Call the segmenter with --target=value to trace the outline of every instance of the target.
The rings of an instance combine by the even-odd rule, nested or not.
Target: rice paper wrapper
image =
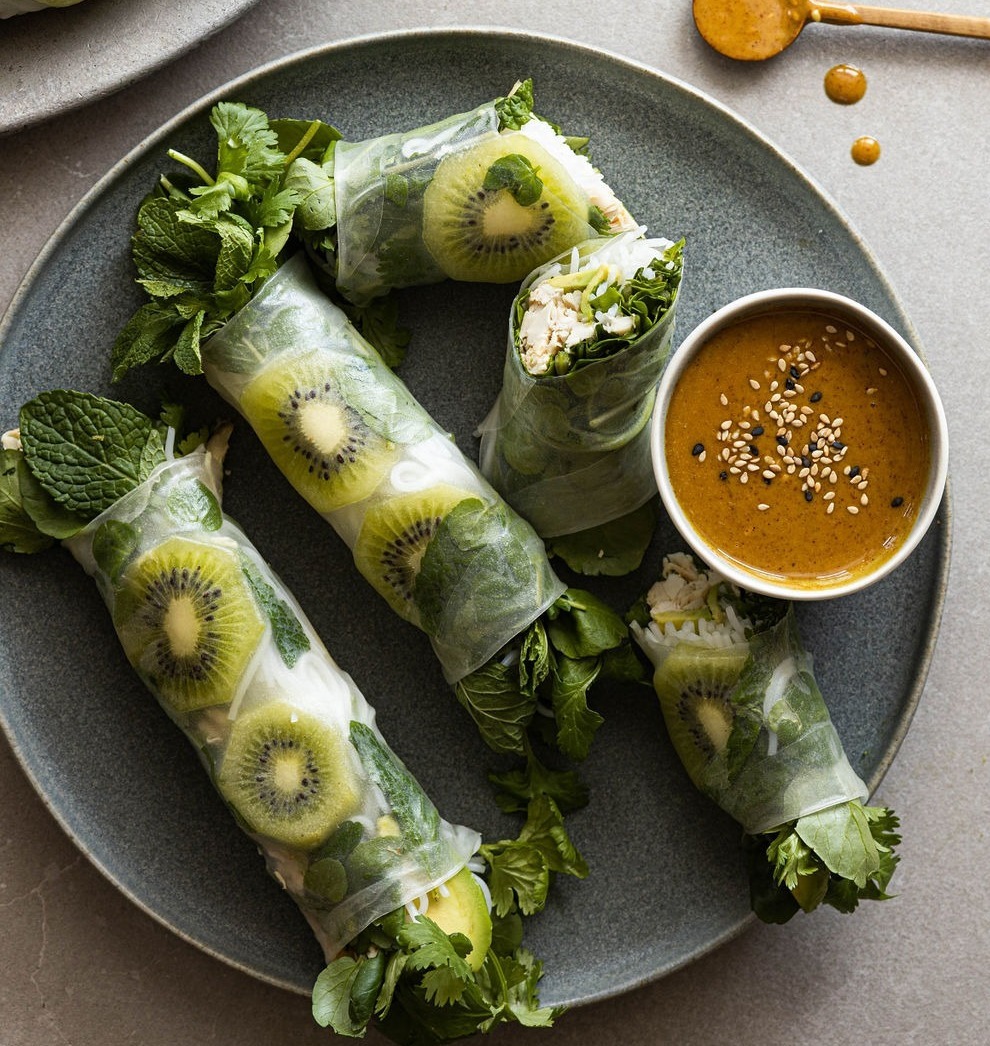
[[[856,799],[868,799],[868,788],[850,765],[813,673],[811,656],[803,647],[791,609],[778,624],[751,637],[750,657],[730,698],[736,715],[726,751],[713,758],[702,772],[702,790],[751,834],[765,833],[804,816]]]
[[[455,115],[436,124],[355,143],[337,142],[334,152],[334,190],[337,218],[337,288],[349,301],[361,305],[397,287],[439,282],[447,278],[423,242],[423,193],[441,160],[451,152],[498,135],[499,120],[492,102],[467,113]]]
[[[157,467],[148,479],[65,544],[96,582],[114,618],[115,627],[133,666],[198,752],[218,791],[264,856],[269,871],[294,898],[320,942],[329,961],[370,922],[428,892],[455,874],[477,849],[481,837],[471,829],[447,823],[377,730],[374,711],[350,677],[331,658],[301,609],[240,528],[220,511],[219,464],[209,453],[197,452]],[[154,644],[136,651],[133,636],[149,611],[133,599],[134,582],[148,556],[195,584],[194,573],[174,551],[181,546],[226,568],[224,589],[245,615],[239,634],[242,661],[199,706],[182,704],[156,658]],[[295,839],[289,831],[266,834],[227,776],[242,733],[259,721],[303,721],[319,752],[334,754],[333,766],[322,765],[323,780],[334,779],[333,803]]]
[[[530,375],[523,365],[516,342],[518,305],[534,285],[560,271],[572,256],[569,251],[534,271],[522,285],[511,310],[502,388],[490,413],[479,426],[481,470],[506,499],[544,537],[562,536],[605,524],[637,509],[656,494],[650,446],[650,421],[660,377],[670,355],[675,321],[675,305],[650,330],[615,354],[585,364],[565,374]],[[581,264],[606,254],[613,241],[597,238],[579,246]]]
[[[265,432],[267,419],[250,410],[254,391],[277,373],[317,373],[324,388],[334,390],[382,437],[375,484],[356,500],[328,511],[299,483],[297,487],[355,553],[356,565],[375,584],[360,550],[376,519],[402,499],[440,494],[457,502],[421,560],[412,599],[388,600],[396,611],[428,635],[449,682],[456,682],[484,664],[547,610],[566,588],[550,567],[543,542],[530,526],[510,508],[349,322],[344,313],[319,291],[302,257],[298,255],[269,280],[257,296],[204,346],[204,370],[211,384],[246,417],[276,460],[279,437]]]

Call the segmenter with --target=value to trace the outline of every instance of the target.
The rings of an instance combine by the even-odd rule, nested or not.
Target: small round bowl
[[[942,497],[947,475],[947,428],[943,407],[932,379],[920,356],[888,323],[859,303],[835,293],[809,288],[784,288],[750,294],[724,306],[691,331],[674,354],[661,379],[652,421],[651,437],[654,473],[663,504],[677,530],[700,559],[745,590],[791,600],[816,600],[851,594],[874,583],[899,566],[911,553],[930,527]],[[917,434],[927,442],[928,460],[927,476],[920,483],[921,471],[913,471],[918,497],[909,500],[914,514],[908,528],[908,512],[901,508],[900,538],[887,537],[886,543],[865,551],[853,567],[837,569],[833,561],[819,571],[812,546],[822,545],[823,564],[835,549],[853,544],[847,536],[844,545],[821,536],[832,527],[857,527],[842,514],[892,511],[905,500],[889,496],[869,509],[867,492],[882,488],[878,480],[870,489],[856,462],[856,447],[845,447],[844,439],[855,440],[856,416],[830,418],[820,393],[809,393],[824,372],[808,373],[805,368],[825,366],[812,351],[807,358],[813,362],[791,367],[792,352],[785,359],[762,356],[764,370],[757,377],[735,374],[736,388],[747,381],[754,391],[744,390],[752,402],[738,409],[742,416],[754,419],[737,428],[738,419],[709,424],[710,416],[688,409],[687,391],[669,426],[671,441],[680,440],[672,450],[682,457],[675,470],[680,478],[673,484],[667,450],[670,401],[693,363],[693,388],[703,390],[706,404],[709,380],[711,401],[724,404],[733,402],[720,395],[720,383],[726,381],[721,357],[709,376],[704,373],[706,358],[713,363],[712,337],[735,338],[725,331],[755,318],[781,313],[815,313],[837,342],[855,341],[855,331],[865,336],[867,348],[860,352],[864,367],[875,362],[867,353],[877,350],[888,357],[903,378],[920,419]],[[744,549],[746,533],[763,533],[755,542],[772,543],[774,527],[792,533],[810,558],[792,577],[785,567],[757,563]],[[850,383],[851,399],[860,417],[859,433],[864,432],[881,414]],[[694,518],[705,516],[706,537],[683,506],[677,490],[707,506],[711,496],[726,503],[711,513],[694,506]],[[779,420],[778,405],[802,402],[806,404],[800,431]],[[895,451],[880,456],[873,472],[883,474],[885,464],[895,474]],[[711,456],[702,486],[683,478],[702,475],[688,471]],[[810,471],[812,447],[827,471],[805,479],[798,478]],[[786,396],[797,396],[797,400],[780,401],[770,414],[760,413],[770,405],[771,395],[778,399],[790,374]],[[748,467],[753,481],[744,496],[741,486],[731,489]],[[827,346],[817,354],[837,361],[844,345]],[[781,490],[790,491],[791,526],[781,498],[769,505]],[[813,521],[798,516],[805,508],[823,513]],[[810,528],[814,541],[802,542],[802,528]],[[763,438],[761,447],[755,439],[738,439],[756,431]],[[729,501],[746,498],[745,512]],[[866,388],[874,400],[881,398],[876,388]],[[780,355],[793,346],[781,343]],[[886,382],[889,369],[878,370]],[[719,524],[723,527],[716,535],[711,529]],[[689,494],[692,486],[705,493]],[[689,453],[695,458],[691,464],[684,455]],[[740,461],[737,455],[752,455]],[[915,412],[900,411],[901,417]]]

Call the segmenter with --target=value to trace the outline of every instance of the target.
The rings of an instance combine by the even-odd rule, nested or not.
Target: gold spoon
[[[872,25],[979,38],[990,39],[990,18],[934,13],[856,5],[817,3],[812,0],[693,0],[693,16],[700,34],[715,50],[734,59],[754,61],[772,57],[792,44],[808,21],[845,25]]]

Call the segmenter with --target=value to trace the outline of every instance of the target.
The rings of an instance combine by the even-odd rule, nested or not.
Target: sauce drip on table
[[[865,74],[860,69],[842,62],[829,69],[824,78],[824,86],[825,92],[829,99],[837,104],[848,105],[854,104],[864,97],[867,85]]]
[[[879,142],[871,136],[861,136],[855,140],[851,148],[852,159],[861,166],[870,166],[880,158],[881,150]]]

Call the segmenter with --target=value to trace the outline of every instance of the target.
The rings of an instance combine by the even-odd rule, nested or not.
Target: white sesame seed
[[[881,367],[880,369],[879,367],[879,374],[882,376],[887,376],[887,370]]]
[[[799,474],[799,478],[804,478],[808,476],[810,472],[809,468],[805,467],[800,470]]]
[[[732,474],[737,475],[742,471],[736,466],[734,465],[729,468],[729,472]]]
[[[820,422],[824,425],[828,425],[830,421],[828,414],[821,413],[818,417]]]
[[[833,484],[837,482],[838,476],[833,469],[829,477],[829,482]]]
[[[770,506],[765,503],[761,503],[757,505],[758,511],[767,511]]]
[[[732,424],[731,420],[724,420],[720,425],[720,429],[723,431],[727,431],[731,428]]]
[[[755,462],[751,462],[747,464],[748,471],[753,472],[759,471],[759,464]]]
[[[755,390],[759,390],[761,386],[760,387],[760,382],[755,379],[751,378],[749,382],[750,387]]]
[[[841,417],[837,417],[832,420],[832,424],[836,431],[836,435],[838,435],[838,427],[844,423],[844,419]]]
[[[813,363],[817,362],[817,358],[811,350],[812,349],[808,348],[805,353],[805,358]]]
[[[742,473],[739,478],[739,482],[744,485],[748,480],[748,473]]]
[[[793,475],[796,470],[796,465],[792,464],[789,464],[786,470],[789,475]]]
[[[835,496],[835,491],[828,491],[822,496],[826,500],[832,500]]]
[[[776,473],[769,469],[765,469],[762,473],[763,478],[767,479],[772,480],[776,477]]]
[[[706,459],[707,452],[703,450],[698,456],[699,463],[704,463]]]
[[[855,340],[855,336],[853,332],[847,329],[845,332],[846,341],[850,343]]]
[[[787,363],[785,359],[781,357],[782,358],[778,358],[777,363],[778,370],[781,372],[785,372],[787,369]]]
[[[864,506],[869,505],[869,499],[867,495],[863,494],[860,499],[860,504]]]
[[[826,509],[827,514],[832,514],[834,510],[835,506],[835,502],[829,502],[829,503]]]
[[[720,396],[720,403],[724,406],[728,405],[728,398],[723,392]]]
[[[779,388],[779,384],[776,380],[771,382],[769,387],[771,392],[775,391]]]
[[[764,405],[764,410],[768,413],[772,413],[772,401],[768,400]]]
[[[871,387],[866,390],[868,395],[873,395],[877,393],[878,389],[875,387]]]
[[[847,511],[852,515],[858,514],[859,510],[858,506],[852,505],[847,506]]]
[[[748,430],[752,427],[751,422],[743,420],[745,421],[740,422],[740,428],[744,430]]]
[[[825,329],[827,333],[832,334],[837,333],[837,328],[832,325],[826,325]]]

